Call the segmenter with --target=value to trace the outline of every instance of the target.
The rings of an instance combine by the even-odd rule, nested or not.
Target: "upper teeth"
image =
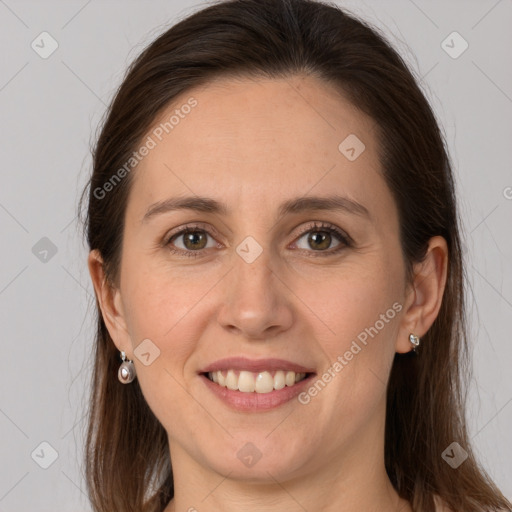
[[[266,371],[255,373],[248,371],[242,371],[228,370],[226,371],[217,371],[208,373],[208,378],[221,386],[226,387],[231,390],[238,390],[242,392],[248,392],[267,393],[284,388],[286,386],[291,386],[298,382],[306,377],[306,373],[298,373],[291,371],[283,371],[281,370],[273,372]]]

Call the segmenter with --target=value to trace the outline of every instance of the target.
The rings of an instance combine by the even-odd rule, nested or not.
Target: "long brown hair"
[[[117,286],[125,211],[134,171],[123,173],[103,198],[104,185],[126,164],[160,113],[179,95],[221,76],[282,78],[294,75],[313,75],[338,88],[355,106],[377,121],[379,148],[384,177],[398,207],[400,223],[400,239],[408,277],[412,278],[412,265],[424,257],[429,239],[437,235],[445,237],[449,252],[449,267],[446,287],[439,315],[424,338],[417,356],[396,354],[388,385],[385,446],[385,468],[398,493],[418,511],[433,512],[435,494],[455,511],[476,512],[510,509],[510,504],[475,460],[469,442],[464,412],[469,373],[464,295],[466,278],[463,265],[460,228],[449,155],[434,114],[411,71],[379,31],[334,5],[310,0],[232,0],[212,4],[174,25],[147,47],[131,65],[108,110],[93,152],[93,173],[79,203],[89,201],[84,224],[89,250],[98,249],[103,259],[106,277],[112,286]],[[106,328],[96,300],[97,325],[85,457],[85,471],[90,499],[95,512],[129,511],[160,512],[174,495],[172,472],[166,432],[147,405],[137,381],[123,386],[117,379],[120,356]],[[468,458],[455,470],[440,455],[454,441],[468,453]]]

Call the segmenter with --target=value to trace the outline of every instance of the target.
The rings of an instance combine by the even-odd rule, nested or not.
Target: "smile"
[[[309,384],[316,374],[315,367],[283,359],[273,358],[257,359],[241,356],[220,359],[199,369],[198,373],[207,390],[225,405],[234,410],[252,413],[262,412],[277,408],[293,401]]]
[[[230,390],[246,393],[256,393],[265,394],[288,387],[293,386],[306,378],[307,374],[303,372],[298,372],[282,370],[254,372],[243,370],[240,371],[232,369],[209,372],[206,375],[210,381]]]

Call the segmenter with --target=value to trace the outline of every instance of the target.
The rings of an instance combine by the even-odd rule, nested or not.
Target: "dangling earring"
[[[121,358],[123,362],[121,364],[118,371],[118,377],[120,382],[124,384],[131,383],[135,379],[136,375],[135,368],[132,361],[126,359],[126,355],[124,351],[121,351]]]
[[[417,348],[420,344],[420,338],[412,333],[409,335],[409,339],[412,345],[414,346],[413,350],[415,353]]]

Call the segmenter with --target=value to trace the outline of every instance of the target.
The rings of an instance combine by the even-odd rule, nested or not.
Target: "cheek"
[[[126,307],[125,311],[130,333],[135,344],[139,338],[149,338],[168,343],[173,337],[173,332],[181,327],[188,314],[204,293],[202,284],[197,279],[193,282],[165,269],[151,269],[146,271],[135,268],[125,282],[123,303]]]
[[[172,272],[167,268],[152,268],[145,272],[139,264],[125,281],[124,301],[127,325],[133,348],[137,357],[137,348],[142,341],[148,339],[156,345],[159,355],[150,366],[146,366],[135,358],[135,366],[142,385],[146,385],[147,389],[153,389],[159,400],[165,400],[164,393],[160,390],[172,389],[174,393],[190,378],[191,363],[202,334],[211,320],[211,313],[204,308],[210,298],[206,295],[220,278],[212,273],[201,275],[197,272]],[[171,396],[167,399],[176,402],[176,396]]]
[[[319,326],[318,332],[322,337],[322,344],[332,361],[349,349],[353,340],[365,341],[365,337],[379,339],[379,345],[391,339],[396,329],[398,313],[396,304],[400,297],[399,288],[395,283],[399,280],[398,275],[389,265],[386,270],[381,263],[371,268],[345,268],[342,273],[332,272],[322,288],[322,281],[318,279],[316,291],[312,293],[313,287],[296,293],[307,298],[307,304],[316,319],[315,323]]]
[[[169,273],[151,271],[146,273],[141,270],[139,274],[133,272],[125,282],[126,315],[129,332],[135,354],[134,363],[142,392],[151,410],[168,431],[179,432],[186,436],[186,430],[179,419],[184,417],[197,418],[201,411],[197,404],[185,390],[187,378],[185,374],[186,364],[196,348],[193,331],[196,327],[194,306],[204,294],[203,285],[196,281],[192,285]],[[149,339],[157,348],[149,349],[157,352],[157,356],[148,366],[137,355],[137,347],[142,341]]]
[[[318,376],[323,381],[327,381],[325,388],[329,388],[324,399],[332,402],[330,411],[338,411],[341,416],[349,415],[362,421],[374,411],[382,397],[394,357],[396,337],[399,325],[399,317],[401,309],[399,286],[395,283],[400,282],[398,264],[394,268],[390,261],[376,260],[374,267],[355,268],[329,280],[329,288],[327,293],[308,294],[308,305],[323,322],[317,322],[320,327],[317,331],[318,350],[322,352],[322,361],[327,372]]]

